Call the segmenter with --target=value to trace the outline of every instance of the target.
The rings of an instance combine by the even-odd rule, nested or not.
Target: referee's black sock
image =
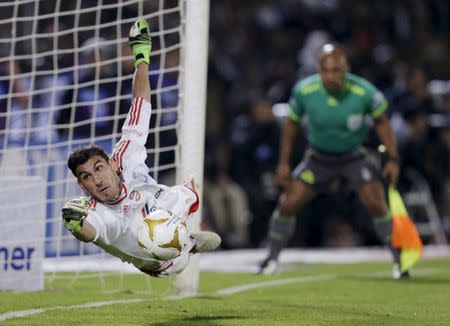
[[[285,216],[280,214],[278,210],[275,210],[272,215],[269,228],[269,232],[268,237],[269,259],[278,260],[278,257],[281,251],[287,244],[287,243],[293,234],[295,230],[296,216]]]
[[[390,249],[393,256],[394,262],[400,263],[400,250],[392,248],[391,244],[392,232],[392,217],[389,212],[384,216],[374,218],[375,231],[382,242]]]

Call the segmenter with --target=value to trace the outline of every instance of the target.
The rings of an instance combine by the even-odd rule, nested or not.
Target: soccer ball
[[[148,255],[152,258],[163,261],[177,257],[187,245],[189,240],[189,237],[185,222],[183,222],[179,216],[174,215],[170,212],[165,210],[157,210],[152,212],[144,218],[137,235],[139,247]]]

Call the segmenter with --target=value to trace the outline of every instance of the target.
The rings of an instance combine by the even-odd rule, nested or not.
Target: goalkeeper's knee
[[[137,20],[133,25],[130,30],[129,37],[129,44],[133,53],[135,56],[134,66],[137,67],[139,63],[150,64],[150,55],[152,46],[150,33],[148,24],[146,20]]]

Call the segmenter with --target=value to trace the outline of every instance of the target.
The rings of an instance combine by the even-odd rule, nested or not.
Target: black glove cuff
[[[69,222],[71,220],[83,220],[83,214],[79,213],[74,213],[72,210],[64,208],[62,210],[62,218],[67,222]]]

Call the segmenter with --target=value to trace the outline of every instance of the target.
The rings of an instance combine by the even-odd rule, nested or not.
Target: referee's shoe
[[[268,257],[260,263],[259,268],[257,274],[264,275],[273,275],[278,273],[279,271],[279,265],[278,261],[269,257]]]
[[[392,271],[393,279],[395,280],[399,280],[412,278],[411,277],[409,270],[403,271],[402,273],[400,266],[400,264],[394,262]]]

